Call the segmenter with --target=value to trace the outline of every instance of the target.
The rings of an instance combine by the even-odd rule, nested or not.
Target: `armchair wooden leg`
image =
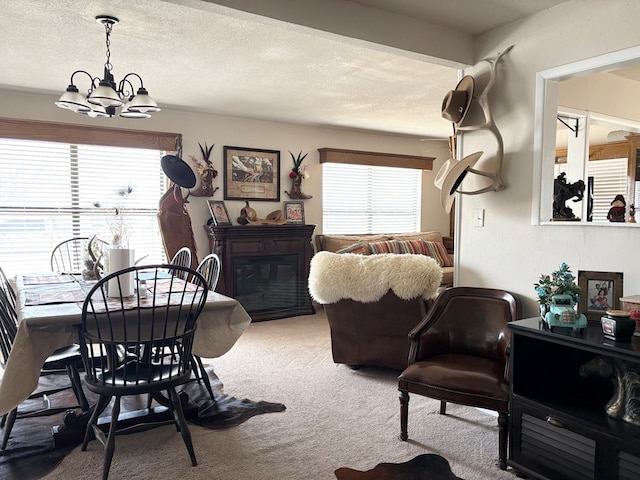
[[[401,429],[400,439],[405,442],[408,438],[407,426],[408,422],[408,411],[409,395],[406,390],[401,390],[399,398],[400,402],[401,409],[400,413]]]
[[[445,415],[446,413],[446,403],[445,401],[441,401],[440,404],[440,412],[438,412],[442,415]]]
[[[502,471],[507,469],[507,442],[508,438],[509,416],[508,414],[503,412],[499,412],[498,416],[499,436],[499,467]]]

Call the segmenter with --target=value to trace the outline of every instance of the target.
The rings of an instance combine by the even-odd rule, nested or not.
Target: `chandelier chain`
[[[112,29],[112,24],[108,22],[105,22],[106,42],[106,57],[107,59],[105,65],[105,67],[110,73],[112,69],[112,65],[110,62],[110,37]]]

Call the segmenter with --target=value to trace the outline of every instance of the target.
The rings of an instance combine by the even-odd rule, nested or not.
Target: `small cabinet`
[[[268,320],[315,313],[308,290],[308,280],[311,258],[313,253],[312,238],[315,225],[248,225],[244,226],[204,226],[209,238],[211,251],[217,254],[221,260],[221,271],[217,291],[239,301],[254,321]]]
[[[623,362],[632,369],[640,368],[640,337],[634,337],[631,342],[615,342],[605,339],[598,324],[591,324],[582,330],[555,328],[552,333],[538,317],[509,323],[512,336],[510,361],[511,375],[511,409],[509,463],[516,471],[537,479],[560,480],[607,479],[640,480],[640,427],[611,417],[605,413],[605,406],[614,394],[614,384],[610,376],[605,374],[605,369],[599,369],[600,374],[588,374],[589,366],[596,366],[599,361],[608,364],[613,361]]]

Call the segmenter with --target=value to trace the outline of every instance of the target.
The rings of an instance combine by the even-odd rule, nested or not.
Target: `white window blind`
[[[627,210],[631,202],[626,197],[625,193],[627,190],[627,170],[628,158],[624,158],[590,161],[587,164],[587,177],[594,176],[594,181],[593,196],[594,200],[593,205],[593,222],[608,222],[607,214],[616,195],[621,194],[626,198]]]
[[[90,236],[96,234],[110,243],[112,236],[108,223],[114,219],[115,208],[119,207],[127,228],[130,247],[136,249],[136,258],[147,255],[146,262],[164,262],[164,253],[157,221],[159,200],[165,190],[165,178],[160,166],[162,151],[149,149],[70,144],[68,143],[0,138],[0,264],[9,276],[19,272],[38,272],[50,270],[50,255],[53,247],[63,240],[75,236]],[[119,196],[118,191],[130,185],[134,191],[126,198]]]
[[[323,203],[323,233],[330,234],[353,233],[398,233],[419,231],[421,212],[421,170],[404,168],[371,166],[336,163],[323,163],[322,167]]]

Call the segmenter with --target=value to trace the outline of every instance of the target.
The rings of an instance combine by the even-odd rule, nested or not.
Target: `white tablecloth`
[[[24,285],[23,276],[18,276],[17,281],[19,316],[20,321],[17,335],[0,382],[0,415],[5,414],[25,400],[37,387],[41,369],[48,357],[57,349],[78,342],[76,326],[81,322],[81,306],[76,302],[28,306],[24,306],[27,293],[37,291],[58,292],[62,293],[78,287],[75,282],[31,285]],[[251,319],[240,303],[233,299],[214,292],[209,292],[206,304],[199,318],[194,340],[193,353],[205,358],[212,358],[221,356],[231,348],[250,323]]]

